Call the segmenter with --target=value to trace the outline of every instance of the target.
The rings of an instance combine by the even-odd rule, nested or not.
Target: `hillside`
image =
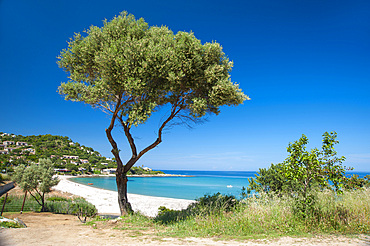
[[[37,163],[40,158],[49,158],[53,161],[55,169],[59,172],[77,174],[94,173],[98,174],[102,173],[107,174],[112,174],[117,166],[114,159],[104,157],[97,151],[90,147],[85,146],[73,141],[69,137],[46,134],[47,135],[30,136],[26,136],[11,134],[0,132],[0,172],[5,173],[12,172],[14,167],[20,164],[24,164]],[[138,175],[145,174],[163,174],[163,172],[153,171],[153,169],[141,167],[132,167],[128,174],[134,174]]]
[[[78,171],[90,171],[94,169],[114,168],[116,166],[114,160],[104,157],[97,151],[90,147],[85,146],[73,141],[68,137],[64,136],[57,136],[48,134],[35,136],[26,136],[4,133],[0,132],[0,167],[3,172],[12,171],[13,167],[19,164],[37,162],[41,158],[50,158],[55,164],[55,168],[66,168]]]

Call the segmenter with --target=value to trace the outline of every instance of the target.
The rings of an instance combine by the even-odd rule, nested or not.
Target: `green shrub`
[[[72,204],[72,214],[76,215],[82,223],[85,223],[87,218],[88,217],[92,217],[96,216],[97,212],[97,211],[96,207],[92,204],[81,198],[78,198],[74,200]]]
[[[72,201],[70,198],[68,201],[60,201],[50,202],[46,203],[46,206],[47,210],[53,213],[62,214],[73,214]]]
[[[77,198],[73,199],[75,200],[58,197],[52,197],[53,202],[48,202],[46,205],[47,210],[54,213],[63,214],[72,214],[77,216],[81,222],[85,223],[88,217],[93,217],[97,214],[97,210],[95,206],[84,199],[82,198]]]
[[[198,212],[202,211],[214,212],[218,213],[219,212],[229,212],[233,210],[239,204],[239,200],[236,199],[235,196],[231,195],[224,195],[220,193],[216,193],[212,195],[204,195],[204,196],[197,199],[196,198],[197,203],[193,204],[194,208]]]
[[[240,202],[234,196],[230,195],[223,195],[218,193],[211,195],[204,195],[203,197],[196,199],[196,202],[189,205],[186,209],[182,210],[175,210],[169,209],[163,206],[159,207],[159,211],[157,216],[154,221],[162,224],[167,224],[185,220],[191,217],[200,215],[219,214],[223,212],[230,212],[234,210]]]

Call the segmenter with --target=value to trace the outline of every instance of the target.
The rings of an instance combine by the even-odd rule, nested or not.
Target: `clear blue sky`
[[[336,131],[340,142],[337,148],[338,154],[348,157],[344,165],[354,167],[356,171],[370,171],[370,1],[312,0],[277,0],[221,1],[217,0],[177,1],[68,0],[58,1],[34,0],[0,0],[0,80],[1,86],[0,131],[24,135],[50,134],[68,136],[74,141],[94,148],[106,156],[110,156],[110,146],[104,131],[110,122],[107,115],[86,105],[65,101],[57,92],[57,87],[67,80],[67,74],[55,64],[60,51],[67,47],[67,40],[76,32],[80,32],[92,25],[101,26],[104,19],[110,19],[125,10],[137,17],[142,17],[151,25],[165,25],[174,31],[193,31],[202,42],[218,41],[227,55],[235,63],[231,76],[252,99],[237,107],[225,107],[219,116],[210,116],[207,122],[190,130],[184,127],[176,127],[165,133],[163,143],[143,157],[139,164],[158,169],[229,170],[253,170],[283,161],[287,157],[286,146],[305,133],[310,140],[309,148],[321,146],[321,135],[326,131]],[[142,147],[154,140],[158,117],[154,117],[148,124],[134,130],[137,144]],[[122,131],[115,131],[116,138],[120,138],[123,159],[128,158],[129,150]]]

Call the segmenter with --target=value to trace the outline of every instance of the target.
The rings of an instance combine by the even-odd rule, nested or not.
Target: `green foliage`
[[[77,216],[82,223],[86,223],[86,219],[89,217],[93,217],[96,216],[97,212],[97,210],[95,206],[85,200],[81,198],[76,198],[78,199],[75,199],[72,205],[72,213]]]
[[[293,204],[295,203],[294,199],[290,196],[284,195],[280,196],[261,192],[258,196],[251,196],[237,204],[233,209],[228,212],[210,213],[184,214],[184,212],[167,209],[163,207],[160,210],[160,214],[155,218],[146,218],[139,214],[132,214],[122,219],[122,224],[118,224],[118,228],[124,230],[138,228],[148,227],[158,232],[161,237],[173,236],[182,238],[187,237],[213,237],[219,239],[223,238],[240,240],[254,238],[278,237],[285,236],[298,236],[327,235],[331,236],[341,234],[347,235],[358,234],[370,234],[370,189],[363,188],[355,190],[344,190],[342,194],[338,194],[332,190],[322,190],[315,193],[316,199],[315,208],[304,220],[295,213]],[[183,213],[182,217],[179,216]]]
[[[233,65],[222,51],[222,47],[217,43],[207,43],[203,45],[192,33],[182,32],[175,34],[165,26],[159,27],[151,27],[141,18],[136,20],[134,16],[123,12],[109,22],[105,21],[103,27],[92,26],[86,32],[86,36],[77,33],[69,43],[68,48],[62,51],[59,57],[59,66],[69,73],[70,82],[61,84],[58,91],[65,96],[66,100],[80,101],[112,112],[111,103],[116,106],[118,96],[125,102],[121,106],[121,114],[127,117],[127,123],[131,125],[143,124],[157,108],[168,103],[175,104],[181,103],[181,107],[188,109],[191,116],[200,117],[207,112],[218,113],[220,105],[237,105],[243,102],[247,98],[236,85],[229,80],[229,73]]]
[[[64,201],[68,201],[68,199],[63,197],[53,196],[54,197],[50,197],[45,200],[50,201],[54,202],[57,201],[57,202]]]
[[[337,139],[337,134],[334,132],[330,133],[326,132],[323,135],[323,141],[322,150],[320,151],[316,148],[311,150],[310,152],[306,151],[305,145],[309,142],[307,138],[304,134],[297,142],[290,143],[287,149],[289,155],[284,164],[284,173],[287,179],[297,181],[300,185],[298,190],[304,197],[308,192],[311,187],[312,189],[312,184],[317,183],[320,187],[324,188],[329,186],[329,181],[331,181],[336,191],[340,191],[343,186],[345,170],[341,164],[345,159],[345,157],[337,157],[333,146],[338,143]]]
[[[13,179],[23,191],[27,191],[42,207],[41,211],[45,211],[45,194],[50,192],[52,187],[58,184],[59,180],[55,177],[53,177],[54,173],[53,164],[50,159],[40,159],[38,165],[32,163],[30,166],[20,165],[16,167]]]
[[[283,172],[284,164],[271,164],[270,168],[260,168],[254,178],[248,178],[248,182],[249,184],[247,188],[247,194],[251,194],[253,191],[257,192],[274,193],[279,194],[286,193],[290,193],[295,190],[298,185],[296,181],[292,180],[288,180]]]
[[[96,216],[97,212],[97,210],[95,206],[84,199],[82,198],[68,199],[60,197],[51,197],[47,199],[50,201],[46,205],[47,210],[54,213],[65,214],[71,214],[76,215],[81,222],[84,223],[86,222],[87,218],[94,217]]]
[[[0,198],[0,206],[4,203],[5,197],[6,196],[4,196]],[[11,201],[11,199],[9,197],[6,199],[6,203],[10,203]]]
[[[236,196],[228,195],[224,195],[220,193],[216,193],[212,195],[204,195],[204,196],[197,199],[196,198],[197,203],[192,205],[195,208],[199,211],[204,210],[210,213],[213,212],[229,212],[233,210],[237,206],[239,202],[235,197]]]
[[[133,167],[129,170],[127,174],[130,175],[141,175],[146,174],[150,175],[161,174],[165,174],[161,171],[145,170],[144,168],[139,166],[137,167],[133,166],[135,167]]]
[[[24,228],[24,226],[19,223],[11,221],[0,221],[0,228]]]
[[[359,178],[359,176],[355,174],[356,175],[353,175],[348,178],[346,177],[344,184],[344,188],[347,189],[358,189],[364,187],[370,188],[370,175],[367,175],[363,178]]]
[[[316,200],[315,195],[315,190],[328,188],[331,181],[335,192],[340,193],[346,180],[345,175],[345,169],[342,164],[346,157],[337,157],[334,145],[338,143],[337,139],[337,134],[334,132],[330,133],[326,132],[323,135],[323,142],[321,151],[315,148],[308,152],[305,147],[308,143],[308,139],[304,134],[299,140],[289,144],[287,150],[289,154],[285,161],[281,164],[273,165],[268,169],[260,169],[257,177],[249,180],[250,184],[247,191],[254,190],[258,192],[262,191],[267,193],[274,192],[280,195],[287,194],[295,198],[294,209],[303,219],[310,213],[313,212]]]
[[[78,166],[74,164],[70,163],[66,163],[68,164],[65,164],[65,168],[71,171],[73,171],[77,172],[78,170]]]
[[[163,224],[168,224],[185,220],[191,217],[203,215],[215,214],[219,214],[225,212],[230,212],[234,210],[240,202],[233,196],[229,195],[223,195],[219,193],[211,195],[204,195],[203,197],[196,199],[195,203],[189,205],[186,209],[182,210],[172,210],[162,206],[159,208],[159,212],[155,219],[156,222]]]

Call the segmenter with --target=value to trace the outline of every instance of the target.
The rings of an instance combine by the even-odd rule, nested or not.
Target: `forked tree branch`
[[[151,144],[145,148],[137,155],[136,146],[134,142],[131,134],[129,131],[130,128],[125,123],[122,119],[122,118],[118,117],[125,131],[126,136],[130,144],[132,151],[132,156],[128,162],[126,164],[123,171],[124,173],[128,172],[131,168],[145,153],[159,145],[162,141],[162,132],[165,127],[172,119],[176,117],[176,116],[183,108],[182,106],[178,106],[178,104],[174,104],[172,108],[171,113],[168,118],[164,121],[158,130],[158,136],[156,140]]]

